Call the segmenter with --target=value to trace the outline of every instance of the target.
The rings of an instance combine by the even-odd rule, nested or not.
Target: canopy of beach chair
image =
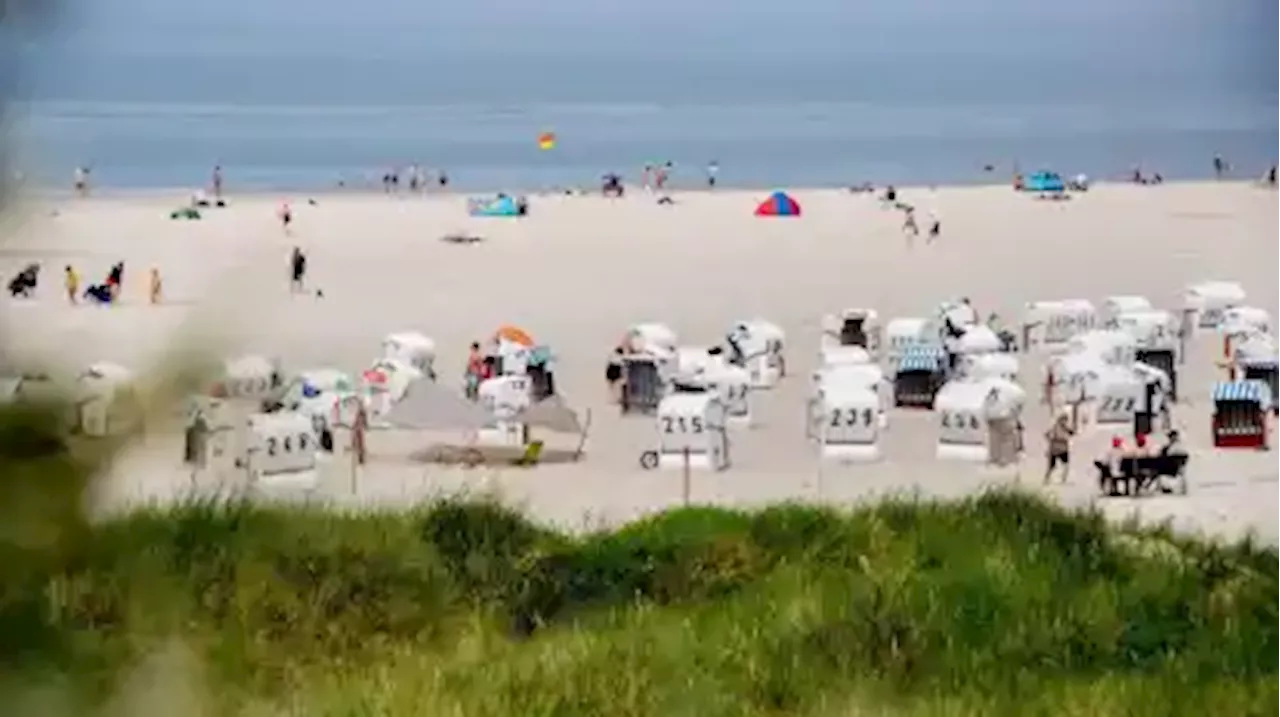
[[[494,338],[498,340],[503,340],[522,345],[530,348],[534,347],[536,343],[531,334],[519,327],[512,325],[502,325],[495,331]]]

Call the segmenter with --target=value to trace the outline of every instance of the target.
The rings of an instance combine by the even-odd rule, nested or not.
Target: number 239
[[[833,428],[838,428],[843,426],[852,427],[858,425],[858,420],[860,413],[864,424],[870,426],[873,422],[875,418],[875,413],[870,409],[860,409],[850,408],[848,409],[837,409],[832,411],[829,418],[829,425]]]

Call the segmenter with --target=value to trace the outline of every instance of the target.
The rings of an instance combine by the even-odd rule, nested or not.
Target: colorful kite
[[[553,149],[556,145],[556,137],[554,133],[550,132],[544,132],[538,136],[538,144],[540,149],[545,151]]]

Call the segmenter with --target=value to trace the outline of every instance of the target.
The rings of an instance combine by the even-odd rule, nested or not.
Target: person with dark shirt
[[[620,346],[615,348],[614,353],[611,357],[607,365],[605,374],[606,382],[613,400],[617,401],[621,401],[621,384],[623,376],[623,362],[624,349]]]
[[[113,300],[119,297],[122,287],[124,267],[124,261],[120,261],[111,267],[107,279],[106,284]]]
[[[290,262],[291,264],[291,278],[290,285],[292,293],[299,293],[304,290],[307,260],[305,255],[299,247],[296,246],[292,249]]]

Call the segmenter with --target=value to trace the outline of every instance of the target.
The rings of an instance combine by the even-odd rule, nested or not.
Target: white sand
[[[1015,475],[933,459],[936,422],[932,414],[895,412],[883,443],[887,460],[874,466],[826,467],[819,482],[814,447],[804,439],[803,417],[808,373],[815,365],[821,315],[845,307],[872,306],[884,317],[925,315],[942,299],[968,295],[981,313],[996,311],[1013,324],[1028,300],[1142,294],[1171,310],[1186,283],[1213,278],[1239,281],[1253,304],[1277,314],[1277,193],[1245,184],[1184,184],[1159,187],[1103,186],[1068,203],[1041,202],[1002,188],[908,189],[901,198],[943,218],[945,234],[937,245],[905,247],[900,216],[868,196],[828,190],[792,192],[806,212],[801,219],[753,218],[758,193],[679,194],[676,207],[656,206],[651,198],[533,197],[529,218],[470,220],[462,197],[322,196],[314,207],[295,197],[295,238],[284,238],[274,215],[279,197],[240,198],[198,222],[169,221],[167,213],[185,194],[62,202],[31,203],[0,253],[4,277],[31,257],[47,265],[39,298],[4,311],[11,352],[46,356],[71,371],[93,360],[112,360],[143,371],[182,335],[213,338],[218,356],[247,351],[277,354],[294,369],[331,365],[356,371],[376,356],[382,335],[415,328],[438,340],[442,381],[457,383],[467,345],[506,321],[523,325],[556,350],[559,387],[572,405],[596,415],[585,461],[580,464],[498,472],[412,467],[391,458],[390,438],[372,437],[373,462],[361,471],[354,497],[346,469],[332,471],[320,494],[341,504],[395,504],[464,486],[494,489],[546,520],[569,526],[615,522],[681,502],[680,474],[640,471],[636,458],[657,439],[652,418],[622,418],[606,403],[602,377],[605,357],[630,322],[664,320],[689,344],[714,344],[733,320],[761,315],[787,330],[792,374],[777,390],[752,395],[758,426],[734,433],[734,467],[721,474],[694,474],[691,499],[725,505],[816,499],[846,503],[895,490],[954,497]],[[1181,528],[1231,536],[1252,529],[1269,542],[1277,540],[1277,471],[1275,454],[1210,449],[1208,388],[1221,374],[1213,365],[1219,342],[1209,334],[1199,340],[1178,379],[1184,399],[1174,414],[1192,448],[1191,496],[1100,500],[1107,513],[1173,521]],[[155,436],[123,458],[103,492],[103,505],[174,496],[188,486],[176,438]],[[95,282],[120,257],[129,262],[123,306],[69,308],[61,298],[61,265],[71,262]],[[1095,500],[1095,480],[1089,459],[1107,438],[1102,433],[1078,442],[1070,484],[1043,489],[1072,505]],[[1046,408],[1031,404],[1022,484],[1040,486]],[[287,254],[294,241],[309,252],[311,277],[326,298],[290,297],[287,288]],[[146,268],[163,269],[168,306],[146,307]],[[460,229],[486,235],[483,246],[446,246],[437,237]],[[1042,362],[1022,356],[1024,383],[1036,397]]]

